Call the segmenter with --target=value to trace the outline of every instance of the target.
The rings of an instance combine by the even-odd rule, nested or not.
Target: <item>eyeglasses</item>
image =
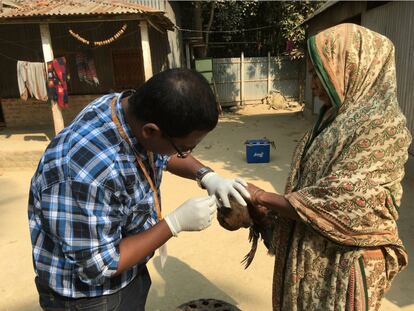
[[[168,136],[166,134],[165,137],[169,142],[175,150],[177,153],[177,157],[180,158],[186,158],[193,150],[193,148],[190,149],[185,151],[181,151],[175,144],[171,138],[171,137]]]

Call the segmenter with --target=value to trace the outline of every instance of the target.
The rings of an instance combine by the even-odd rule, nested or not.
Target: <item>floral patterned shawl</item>
[[[305,135],[295,151],[285,196],[296,210],[302,221],[295,222],[284,218],[278,218],[274,235],[275,253],[275,268],[273,298],[273,310],[373,310],[379,307],[381,298],[395,276],[407,263],[407,254],[398,235],[397,226],[398,210],[402,193],[401,183],[411,137],[406,125],[406,120],[399,107],[397,97],[394,47],[390,40],[379,34],[354,24],[341,24],[324,31],[308,39],[308,51],[315,69],[331,100],[332,107],[324,106],[314,129]]]

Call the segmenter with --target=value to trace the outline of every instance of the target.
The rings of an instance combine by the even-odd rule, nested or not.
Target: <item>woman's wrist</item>
[[[262,204],[261,197],[265,192],[263,189],[256,189],[251,196],[251,201],[253,205],[260,205]]]

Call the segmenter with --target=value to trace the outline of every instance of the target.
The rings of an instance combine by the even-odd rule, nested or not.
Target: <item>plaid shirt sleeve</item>
[[[156,165],[158,166],[164,171],[165,171],[168,165],[168,163],[171,158],[171,156],[165,155],[159,155],[157,161],[159,161],[159,163],[161,163]]]
[[[70,180],[55,184],[42,191],[42,213],[51,235],[60,243],[66,260],[73,262],[77,268],[76,272],[82,281],[90,285],[100,285],[108,278],[114,275],[117,269],[120,255],[119,246],[122,237],[121,230],[121,218],[119,214],[122,209],[118,199],[107,189],[99,185]]]

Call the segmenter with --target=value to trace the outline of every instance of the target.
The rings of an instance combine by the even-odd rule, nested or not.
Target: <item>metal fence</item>
[[[222,106],[229,106],[252,102],[258,102],[267,95],[270,91],[275,90],[280,91],[284,96],[292,98],[299,99],[300,93],[301,67],[302,61],[292,61],[286,58],[280,57],[250,57],[244,57],[243,52],[240,58],[216,58],[211,60],[212,72],[212,77],[214,81],[217,92],[218,100]]]

